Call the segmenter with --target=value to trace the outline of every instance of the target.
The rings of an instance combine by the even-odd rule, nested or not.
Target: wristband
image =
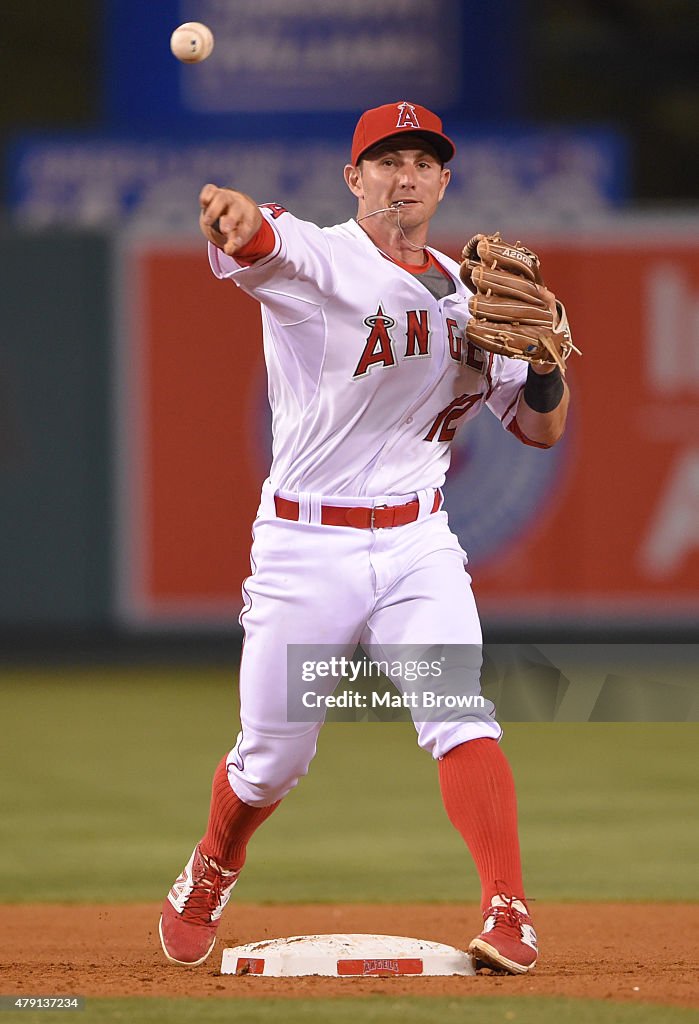
[[[528,407],[537,413],[547,413],[555,410],[562,400],[564,392],[564,381],[560,370],[557,365],[554,370],[547,374],[538,374],[529,366],[523,394],[524,400]]]

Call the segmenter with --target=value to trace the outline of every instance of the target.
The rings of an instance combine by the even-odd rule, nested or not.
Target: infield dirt
[[[0,910],[0,957],[4,993],[100,996],[277,997],[304,998],[390,993],[394,995],[549,995],[662,1003],[688,1007],[699,1007],[699,907],[695,904],[668,903],[658,904],[543,904],[533,908],[543,952],[535,973],[522,977],[428,978],[278,979],[219,975],[222,947],[286,935],[344,932],[390,933],[425,938],[464,948],[478,930],[479,916],[476,906],[437,904],[297,904],[271,905],[243,903],[230,906],[221,926],[220,939],[208,963],[194,970],[168,966],[160,949],[157,930],[159,904],[42,905],[4,905]]]

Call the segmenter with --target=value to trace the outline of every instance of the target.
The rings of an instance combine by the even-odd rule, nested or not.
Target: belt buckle
[[[375,527],[375,513],[377,509],[383,509],[388,507],[387,503],[382,505],[374,506],[371,507],[370,522],[370,526],[371,530],[382,527]]]

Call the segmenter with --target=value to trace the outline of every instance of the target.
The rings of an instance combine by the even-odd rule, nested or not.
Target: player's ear
[[[344,169],[344,178],[347,185],[350,190],[356,197],[360,199],[364,198],[363,189],[361,183],[361,173],[358,166],[346,165]]]
[[[441,184],[439,195],[439,199],[440,203],[443,198],[451,177],[451,171],[447,168],[442,168],[440,180]]]

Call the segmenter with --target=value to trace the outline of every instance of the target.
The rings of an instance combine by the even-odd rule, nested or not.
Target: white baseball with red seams
[[[242,265],[210,243],[209,258],[215,276],[230,279],[260,302],[273,422],[273,459],[253,533],[252,573],[244,585],[245,606],[241,615],[245,638],[240,677],[242,730],[228,760],[230,784],[243,802],[264,807],[283,797],[307,771],[321,724],[287,722],[287,644],[329,644],[342,655],[361,642],[376,650],[387,644],[439,643],[480,645],[481,631],[464,553],[443,511],[432,512],[436,493],[445,480],[453,435],[486,407],[509,426],[528,371],[524,363],[484,353],[465,340],[469,293],[460,280],[457,263],[434,249],[427,250],[453,282],[454,292],[438,300],[419,278],[381,252],[356,221],[321,229],[274,205],[261,208],[276,237],[273,252],[251,265]],[[456,721],[416,723],[419,744],[437,758],[469,738],[501,736],[491,704]],[[359,529],[321,524],[322,507],[399,505],[417,499],[420,513],[415,521],[392,529]],[[274,496],[299,502],[298,522],[278,517]],[[328,678],[328,694],[338,681]]]

